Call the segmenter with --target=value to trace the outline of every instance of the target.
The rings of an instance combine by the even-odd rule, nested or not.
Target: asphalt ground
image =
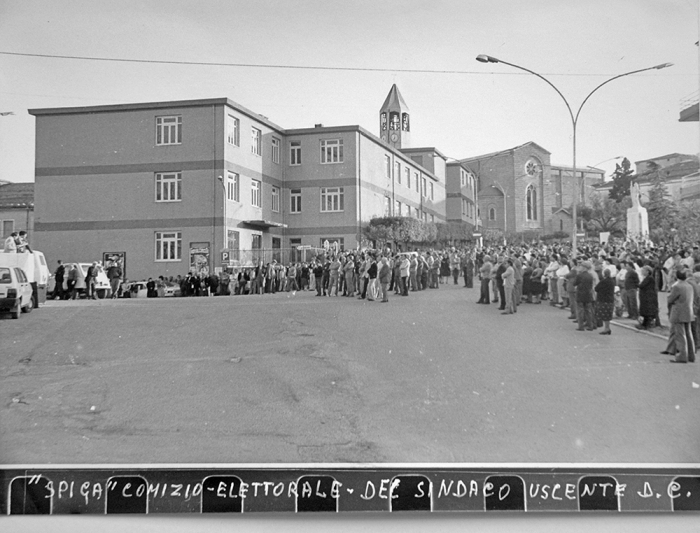
[[[5,464],[182,463],[457,462],[700,463],[700,364],[669,364],[664,339],[617,326],[610,337],[577,330],[565,311],[545,305],[520,305],[518,314],[503,316],[495,305],[477,305],[478,291],[451,284],[401,297],[391,294],[389,304],[346,298],[316,297],[312,291],[259,296],[50,302],[18,320],[0,316],[0,461]]]

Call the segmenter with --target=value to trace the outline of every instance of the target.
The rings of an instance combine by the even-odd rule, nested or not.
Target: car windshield
[[[0,267],[0,283],[7,284],[11,283],[12,281],[11,277],[10,270],[9,268]]]

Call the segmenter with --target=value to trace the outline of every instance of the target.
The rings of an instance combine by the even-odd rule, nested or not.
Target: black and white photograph
[[[392,511],[472,511],[479,519],[450,520],[446,527],[499,528],[482,515],[505,511],[580,514],[586,511],[649,512],[646,528],[670,513],[700,510],[700,168],[700,4],[691,0],[534,0],[396,0],[0,1],[0,511],[4,514],[183,514],[168,530],[189,530],[185,514],[220,513],[210,527],[237,527],[235,513],[351,512],[364,517],[359,527],[435,528],[435,523],[390,520]],[[301,526],[276,519],[270,529]],[[616,520],[591,527],[620,529]],[[20,515],[10,523],[29,527]]]

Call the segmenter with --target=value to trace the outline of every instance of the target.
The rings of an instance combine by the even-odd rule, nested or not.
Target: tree
[[[620,203],[624,198],[630,194],[630,185],[635,177],[634,173],[631,169],[631,164],[627,158],[624,158],[621,163],[616,164],[616,169],[612,176],[613,186],[609,193],[609,197],[618,203]]]
[[[581,217],[589,231],[604,232],[609,232],[613,234],[617,232],[622,232],[626,229],[627,209],[631,207],[631,198],[628,196],[618,201],[610,197],[602,197],[599,195],[594,195],[591,199],[590,205],[582,208],[580,213]]]
[[[436,223],[437,234],[435,241],[445,246],[460,244],[469,241],[473,240],[473,233],[470,225],[465,222],[449,222],[447,223]]]
[[[649,201],[645,206],[648,213],[649,228],[660,229],[665,232],[671,228],[676,218],[678,209],[673,202],[669,199],[669,194],[665,182],[665,180],[660,171],[661,167],[653,161],[648,164],[648,171],[643,174],[651,177],[650,181],[652,186],[649,192]]]

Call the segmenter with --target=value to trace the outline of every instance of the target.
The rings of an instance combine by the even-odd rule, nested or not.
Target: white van
[[[22,253],[0,253],[0,266],[21,268],[25,274],[32,287],[33,293],[33,305],[38,308],[40,303],[46,302],[47,291],[50,274],[46,260],[43,253],[37,250],[33,250],[33,253],[26,252]]]

